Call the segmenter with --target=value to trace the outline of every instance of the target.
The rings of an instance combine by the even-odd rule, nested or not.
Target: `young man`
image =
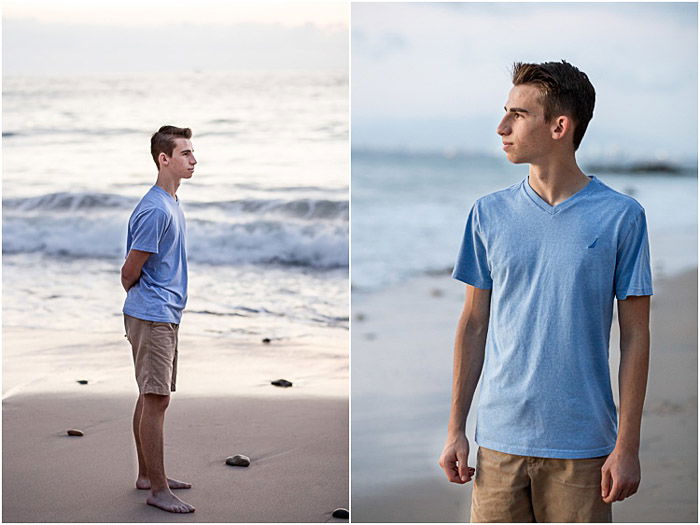
[[[139,471],[136,485],[137,489],[151,489],[146,503],[167,511],[179,513],[194,512],[194,507],[176,497],[170,489],[189,489],[191,484],[167,478],[165,474],[163,454],[163,430],[164,416],[170,400],[170,392],[175,391],[177,363],[178,328],[187,297],[187,265],[185,239],[185,220],[176,192],[182,180],[192,178],[196,161],[190,139],[191,129],[164,125],[151,137],[151,154],[158,168],[157,182],[143,197],[132,214],[129,221],[125,262],[121,271],[121,281],[127,295],[123,310],[127,337],[132,346],[136,377],[140,393],[133,418],[133,429],[136,445]]]
[[[478,199],[471,211],[453,277],[467,284],[466,299],[456,333],[452,403],[448,437],[439,462],[451,482],[465,483],[475,478],[470,519],[482,522],[611,522],[611,504],[635,494],[640,481],[639,438],[648,367],[651,276],[644,209],[632,198],[615,191],[595,177],[587,177],[578,167],[574,156],[593,113],[595,92],[586,75],[564,61],[539,64],[514,64],[513,83],[497,133],[501,135],[507,157],[512,163],[529,163],[529,176],[518,184]],[[620,408],[619,427],[610,383],[608,349],[614,298],[618,300],[621,357],[619,373]],[[483,367],[475,440],[479,446],[476,469],[468,466],[469,445],[465,433],[465,421]]]

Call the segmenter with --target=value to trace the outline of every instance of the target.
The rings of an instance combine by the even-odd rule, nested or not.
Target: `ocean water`
[[[503,158],[487,155],[445,155],[361,150],[352,152],[352,287],[354,292],[371,292],[422,274],[450,272],[457,257],[467,216],[476,198],[519,182],[527,176],[527,166],[512,165]],[[608,185],[637,199],[646,210],[654,277],[669,276],[697,266],[697,166],[686,166],[681,174],[670,175],[665,173],[631,174],[587,170],[585,161],[581,166],[587,173],[595,175]]]
[[[128,218],[139,199],[156,180],[157,170],[149,153],[150,135],[164,124],[190,127],[198,164],[193,179],[183,181],[177,193],[188,222],[189,299],[182,325],[213,337],[293,339],[321,336],[341,341],[348,338],[348,222],[349,212],[348,79],[346,71],[244,71],[211,73],[193,72],[169,76],[150,74],[3,78],[3,325],[97,332],[122,330],[121,309],[125,295],[120,286],[119,270],[123,261]]]

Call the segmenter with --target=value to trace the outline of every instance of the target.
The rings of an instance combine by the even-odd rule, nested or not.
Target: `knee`
[[[166,395],[152,394],[148,393],[143,395],[144,403],[154,410],[158,410],[165,411],[169,405],[170,399],[170,395]]]

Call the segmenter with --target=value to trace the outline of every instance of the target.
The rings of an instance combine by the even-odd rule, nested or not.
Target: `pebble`
[[[271,340],[270,338],[263,338],[262,341],[263,343],[268,344],[272,341]]]
[[[294,384],[293,383],[284,379],[279,379],[271,382],[272,385],[280,387],[290,387]]]
[[[335,518],[345,519],[349,519],[349,511],[346,509],[342,508],[338,508],[333,511],[332,516]]]
[[[442,297],[444,294],[443,290],[436,288],[432,290],[431,291],[431,296],[434,297]]]
[[[76,436],[80,437],[84,435],[85,434],[81,431],[76,429],[70,429],[66,431],[69,436]]]
[[[363,313],[358,313],[355,315],[355,319],[358,321],[363,321],[366,319],[366,315]]]
[[[246,467],[250,465],[250,458],[244,455],[239,454],[231,456],[226,459],[226,464],[232,466],[237,466]]]
[[[88,380],[77,380],[78,383],[82,385],[88,384]]]

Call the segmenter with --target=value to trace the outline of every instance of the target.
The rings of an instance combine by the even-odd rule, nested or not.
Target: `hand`
[[[601,488],[603,501],[607,503],[611,503],[615,501],[621,501],[637,492],[638,487],[641,479],[641,469],[637,452],[629,452],[616,449],[609,455],[602,468],[602,477]]]
[[[464,434],[460,434],[455,437],[449,437],[442,452],[439,462],[440,466],[445,472],[449,481],[455,483],[464,484],[470,481],[475,473],[475,469],[468,466],[469,444]]]

